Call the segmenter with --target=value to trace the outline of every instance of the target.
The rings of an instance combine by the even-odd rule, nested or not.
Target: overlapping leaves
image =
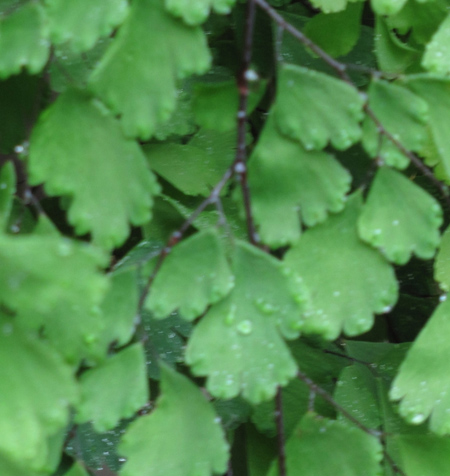
[[[204,34],[200,28],[187,26],[164,10],[163,0],[137,0],[132,3],[129,14],[119,31],[117,36],[91,77],[90,83],[93,91],[116,113],[122,115],[122,124],[127,135],[146,139],[153,135],[157,125],[169,119],[175,108],[177,79],[193,74],[204,73],[210,66],[210,55]]]
[[[208,476],[214,472],[220,474],[226,470],[228,445],[213,409],[198,387],[185,377],[166,366],[161,365],[161,394],[152,413],[133,422],[119,446],[119,452],[128,458],[121,473],[124,476],[134,476],[138,474],[146,476]]]
[[[68,218],[79,234],[91,233],[95,242],[106,248],[110,248],[122,244],[128,235],[129,229],[128,221],[136,225],[142,224],[150,218],[150,208],[152,204],[152,195],[158,192],[159,188],[151,171],[146,167],[145,158],[137,143],[123,136],[118,122],[104,106],[77,90],[68,90],[59,97],[46,112],[35,127],[31,138],[29,167],[30,181],[36,185],[44,181],[47,192],[52,195],[67,195],[70,199]]]
[[[370,329],[373,323],[375,313],[388,312],[396,301],[398,285],[392,268],[379,253],[360,241],[356,227],[362,205],[360,194],[350,197],[344,211],[337,215],[330,216],[326,222],[307,231],[298,243],[289,250],[284,260],[287,265],[301,274],[307,287],[311,291],[313,309],[307,314],[304,326],[305,331],[321,334],[328,339],[336,339],[342,330],[348,335],[357,335]]]
[[[235,279],[235,287],[227,297],[213,306],[196,326],[189,340],[185,359],[195,374],[208,376],[207,388],[214,395],[221,398],[232,398],[240,393],[251,402],[257,403],[274,395],[277,385],[283,385],[295,375],[296,365],[282,337],[291,338],[297,337],[302,324],[302,314],[306,307],[306,297],[301,280],[284,267],[282,263],[244,242],[236,242],[232,268]]]

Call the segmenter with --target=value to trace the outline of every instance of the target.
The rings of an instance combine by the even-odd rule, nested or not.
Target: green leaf
[[[245,242],[236,241],[233,262],[233,272],[235,276],[235,287],[227,297],[213,306],[196,326],[189,340],[186,355],[186,360],[195,375],[208,375],[207,388],[215,396],[225,399],[235,397],[241,392],[244,398],[254,403],[258,403],[275,395],[277,385],[284,385],[295,375],[296,365],[281,336],[292,339],[299,335],[306,298],[301,280],[284,267],[281,262]],[[292,290],[296,282],[297,291]]]
[[[213,472],[222,474],[226,470],[228,455],[228,446],[212,406],[206,399],[198,387],[185,377],[166,366],[161,365],[161,395],[156,404],[156,409],[149,415],[143,416],[131,424],[119,447],[119,452],[128,459],[121,472],[121,476],[134,476],[138,474],[142,476],[210,476]]]
[[[410,258],[412,253],[423,259],[429,259],[433,257],[440,242],[440,234],[439,229],[443,221],[441,208],[438,202],[424,190],[413,182],[398,172],[387,167],[380,167],[373,182],[365,205],[358,222],[359,235],[363,240],[380,249],[389,260],[397,264],[405,264]]]
[[[200,28],[186,26],[165,12],[162,0],[137,0],[132,3],[129,14],[119,31],[117,36],[91,77],[90,83],[93,90],[116,114],[121,114],[123,127],[127,135],[147,139],[153,135],[157,125],[169,119],[175,109],[177,79],[182,78],[194,73],[199,74],[204,73],[210,66],[210,56],[205,37]]]
[[[428,132],[426,125],[428,121],[428,105],[423,99],[402,86],[384,81],[378,80],[372,80],[369,90],[369,106],[385,129],[408,150],[420,152],[427,141]],[[377,156],[387,164],[402,169],[409,165],[409,159],[385,136],[381,137],[376,125],[368,116],[364,121],[363,134],[363,147],[372,158]]]
[[[202,314],[210,304],[216,303],[227,295],[233,287],[234,281],[227,262],[223,248],[216,231],[209,229],[196,234],[177,245],[165,260],[152,285],[150,296],[146,302],[146,307],[155,313],[155,318],[164,318],[177,309],[185,319],[192,320]]]
[[[356,363],[343,369],[336,386],[333,398],[340,405],[358,421],[369,428],[375,429],[381,426],[380,410],[378,406],[377,391],[377,383],[372,372],[360,364]],[[339,414],[339,420],[344,421],[347,419],[341,414]]]
[[[48,59],[50,50],[45,23],[45,13],[39,3],[33,2],[29,2],[9,15],[4,17],[0,17],[0,50],[2,53],[0,56],[0,78],[5,78],[14,74],[18,74],[23,67],[27,69],[31,74],[35,74],[41,71]]]
[[[85,244],[71,241],[57,236],[44,236],[25,235],[15,237],[1,236],[0,255],[0,301],[11,310],[18,313],[18,319],[28,327],[43,330],[44,334],[57,349],[71,362],[76,362],[91,351],[98,351],[96,343],[103,324],[98,306],[101,302],[107,287],[107,280],[98,270],[99,266],[106,265],[105,255],[98,250]]]
[[[69,471],[64,474],[64,476],[89,476],[89,475],[81,463],[77,462],[75,462],[72,466]]]
[[[402,42],[392,30],[387,23],[384,17],[380,16],[376,16],[375,21],[375,51],[379,68],[385,72],[396,74],[401,74],[417,60],[420,55],[419,51]]]
[[[226,14],[230,13],[231,9],[235,2],[235,0],[165,0],[165,5],[168,11],[176,17],[180,17],[189,25],[198,25],[204,22],[207,18],[211,9],[220,14]]]
[[[69,405],[77,403],[78,394],[71,368],[63,362],[58,354],[38,340],[29,336],[10,319],[0,315],[1,330],[0,335],[0,392],[2,396],[0,407],[0,418],[2,429],[0,436],[0,452],[13,461],[17,461],[33,470],[43,469],[47,465],[48,445],[48,437],[65,428],[69,420]]]
[[[439,250],[434,264],[435,270],[434,274],[435,280],[439,282],[440,288],[447,292],[450,290],[450,227],[448,227],[443,234],[442,237]]]
[[[152,203],[152,195],[158,192],[159,188],[152,173],[147,169],[144,156],[137,143],[123,137],[118,122],[100,103],[85,96],[81,91],[69,90],[60,96],[41,117],[32,134],[30,145],[29,167],[30,181],[34,184],[45,182],[46,191],[51,195],[64,195],[71,198],[68,218],[79,234],[92,233],[94,242],[106,248],[112,248],[123,243],[128,235],[129,229],[128,221],[135,225],[144,224],[150,217],[149,209]]]
[[[318,0],[311,0],[311,4],[315,7],[322,10],[325,14],[337,12],[341,11],[345,9],[349,0]],[[350,0],[351,2],[356,0]]]
[[[276,123],[282,133],[293,139],[300,141],[307,150],[324,148],[329,141],[339,150],[346,149],[359,140],[361,136],[361,131],[359,123],[363,118],[362,108],[365,102],[356,89],[344,82],[319,72],[294,65],[285,65],[281,68],[278,80],[278,92],[274,111]]]
[[[357,222],[362,206],[361,196],[357,194],[350,198],[344,211],[337,215],[330,216],[326,222],[306,231],[298,243],[288,251],[285,257],[285,263],[300,274],[311,294],[313,310],[307,314],[303,328],[305,332],[321,334],[327,339],[335,340],[343,329],[345,335],[354,336],[367,331],[372,327],[374,319],[373,314],[388,312],[397,300],[398,286],[393,269],[380,254],[359,240],[357,233]]]
[[[325,220],[328,212],[338,212],[344,208],[345,195],[350,187],[351,178],[347,171],[330,155],[320,151],[306,151],[302,145],[280,134],[275,127],[274,120],[270,115],[249,164],[249,183],[252,194],[252,208],[262,241],[273,247],[277,247],[296,242],[301,235],[300,218],[306,226],[313,226]]]
[[[450,124],[450,79],[423,75],[416,75],[406,79],[405,83],[414,92],[425,100],[429,106],[429,124],[433,140],[440,158],[448,180],[450,176],[450,136],[448,132]]]
[[[69,42],[74,52],[85,51],[91,49],[99,38],[108,36],[114,28],[121,24],[128,12],[128,4],[126,0],[45,0],[46,7],[49,23],[50,36],[54,44],[58,44]]]
[[[408,0],[371,0],[371,6],[374,12],[378,15],[393,15],[399,12],[403,7]]]
[[[232,163],[235,155],[236,133],[232,131],[221,133],[210,130],[200,130],[186,145],[171,143],[145,145],[144,150],[151,168],[174,186],[187,195],[198,195],[209,196],[213,187],[217,184],[227,169]]]
[[[193,109],[196,122],[202,127],[222,132],[231,130],[235,130],[237,122],[237,115],[239,103],[239,92],[235,80],[229,80],[231,81],[196,83],[193,90]],[[250,114],[260,101],[265,91],[266,81],[258,81],[250,83],[251,90],[249,95],[247,113]]]
[[[359,2],[354,4],[348,4],[345,9],[336,13],[327,14],[325,13],[320,13],[316,15],[309,21],[303,31],[307,37],[333,57],[337,57],[345,55],[349,53],[357,43],[361,29],[361,23],[360,23],[363,4]]]
[[[428,43],[426,47],[425,53],[422,59],[422,66],[429,71],[444,74],[450,73],[450,50],[449,46],[450,38],[450,15],[447,15],[432,38],[431,42]]]
[[[287,475],[331,475],[336,473],[336,468],[339,468],[339,475],[346,476],[360,476],[362,469],[367,476],[379,476],[383,450],[378,440],[359,429],[348,425],[340,421],[330,420],[311,413],[305,415],[289,440],[286,445],[286,459]],[[274,461],[267,476],[275,476],[279,474],[276,461]],[[343,442],[345,442],[345,451],[343,451]]]
[[[12,162],[6,162],[0,169],[0,232],[6,231],[12,207],[13,197],[16,190],[16,176],[14,166]]]
[[[399,374],[395,379],[389,396],[394,400],[401,400],[399,408],[400,414],[410,423],[418,425],[430,417],[430,429],[434,432],[441,435],[450,433],[450,414],[448,410],[450,406],[450,372],[448,364],[450,360],[450,351],[447,342],[447,337],[450,330],[450,300],[440,304],[413,344],[400,368]]]
[[[448,456],[450,449],[450,441],[446,438],[438,437],[434,435],[396,435],[391,437],[388,441],[393,442],[397,448],[397,460],[400,466],[408,476],[421,476],[426,474],[431,475],[450,476],[450,469],[448,463]]]
[[[80,378],[81,399],[76,416],[76,421],[80,423],[92,420],[94,428],[99,432],[103,432],[114,427],[122,418],[129,418],[147,403],[149,397],[145,363],[145,356],[142,345],[137,343],[119,352],[98,366],[83,373]]]

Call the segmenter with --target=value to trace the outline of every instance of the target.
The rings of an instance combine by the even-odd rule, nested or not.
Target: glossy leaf
[[[315,7],[322,10],[326,14],[340,11],[344,10],[347,4],[348,0],[311,0],[311,4]]]
[[[407,89],[394,83],[389,83],[385,81],[372,80],[369,90],[369,106],[385,129],[408,150],[419,152],[421,151],[427,139],[428,105],[424,100]],[[385,136],[381,137],[374,122],[368,116],[364,123],[363,146],[371,157],[378,157],[387,164],[402,169],[409,165],[409,159]]]
[[[47,438],[65,427],[69,420],[69,405],[76,403],[79,397],[72,374],[72,369],[62,361],[60,356],[40,341],[29,336],[11,320],[0,315],[1,330],[0,335],[0,390],[2,397],[0,405],[0,418],[2,429],[0,436],[0,453],[27,466],[31,470],[39,470],[45,467],[49,450]]]
[[[425,53],[422,60],[423,67],[432,72],[446,74],[450,72],[450,50],[449,46],[450,38],[450,15],[448,15],[441,24],[430,42],[427,44]]]
[[[146,303],[146,307],[155,313],[155,317],[160,318],[166,317],[173,311],[179,309],[181,316],[188,320],[193,320],[204,312],[207,306],[220,300],[228,294],[233,287],[234,280],[229,268],[222,245],[216,232],[211,229],[198,233],[177,245],[165,260],[153,283],[150,295]]]
[[[0,18],[0,51],[2,51],[0,58],[0,78],[4,78],[14,74],[19,73],[22,68],[26,68],[31,74],[35,74],[41,71],[48,59],[50,52],[45,23],[45,17],[43,9],[39,3],[30,2],[16,10],[9,15]]]
[[[225,399],[235,397],[241,392],[244,398],[255,404],[274,396],[277,385],[284,385],[295,375],[296,365],[282,337],[296,338],[302,325],[302,312],[305,308],[306,295],[301,280],[284,267],[282,263],[254,247],[243,242],[236,242],[233,260],[233,272],[235,276],[235,287],[227,297],[213,306],[196,326],[189,340],[186,355],[186,360],[195,375],[208,376],[207,389],[215,396]],[[292,290],[297,281],[297,291]]]
[[[448,292],[450,289],[450,228],[447,228],[445,232],[443,233],[438,253],[436,257],[434,277],[438,281],[440,286],[444,291]]]
[[[358,233],[363,240],[380,249],[389,260],[397,264],[405,264],[410,258],[412,253],[423,259],[429,259],[433,257],[441,239],[439,229],[442,223],[442,211],[438,202],[423,189],[401,174],[387,167],[381,167],[378,171],[372,185],[365,205],[358,222]]]
[[[83,465],[78,462],[77,462],[72,465],[72,466],[69,471],[64,474],[64,476],[89,476]]]
[[[307,314],[303,329],[307,332],[321,334],[327,339],[333,340],[337,338],[342,330],[348,336],[357,335],[369,330],[374,322],[374,313],[388,312],[396,302],[398,285],[392,268],[380,254],[359,240],[356,227],[362,206],[360,194],[356,194],[350,198],[344,211],[337,215],[330,216],[326,222],[305,232],[299,242],[289,250],[285,257],[285,263],[300,274],[311,294],[313,310]]]
[[[144,350],[141,344],[134,344],[111,357],[100,365],[85,372],[80,376],[81,398],[76,417],[76,421],[80,423],[91,420],[95,429],[100,432],[114,428],[120,419],[130,417],[148,402],[148,384],[146,374]]]
[[[304,31],[307,37],[333,57],[337,57],[348,54],[357,43],[361,29],[361,23],[360,23],[363,4],[360,2],[347,4],[345,9],[336,13],[320,13],[314,16],[307,24]]]
[[[212,406],[205,398],[200,389],[185,377],[162,364],[161,395],[156,404],[156,409],[149,415],[143,416],[131,424],[119,447],[119,452],[128,459],[121,472],[121,476],[168,476],[210,476],[213,472],[221,474],[226,470],[228,446]]]
[[[35,127],[31,138],[29,167],[30,181],[34,184],[45,182],[46,191],[51,195],[64,195],[70,197],[71,201],[68,218],[79,234],[92,233],[94,241],[107,249],[122,244],[128,235],[129,229],[128,221],[135,225],[142,224],[150,218],[150,207],[152,203],[152,195],[158,192],[159,188],[151,171],[147,169],[144,156],[137,143],[123,137],[119,124],[111,114],[99,103],[76,90],[69,90],[58,98],[46,112]]]
[[[55,44],[60,44],[69,41],[73,50],[78,52],[88,50],[92,48],[97,40],[110,34],[114,28],[121,24],[127,14],[128,8],[127,0],[45,0],[46,10],[48,16],[49,22],[50,37]]]
[[[7,226],[12,206],[13,196],[16,190],[16,176],[13,163],[12,162],[8,162],[0,168],[0,232],[6,231]]]
[[[276,123],[282,133],[302,143],[307,150],[322,149],[330,142],[338,149],[346,149],[359,140],[361,136],[361,130],[359,124],[363,117],[362,109],[364,102],[358,91],[345,83],[325,74],[294,65],[284,65],[280,71],[277,98],[274,111]],[[333,103],[333,108],[326,106]]]
[[[175,143],[153,144],[145,146],[144,150],[151,168],[174,186],[187,195],[198,195],[209,196],[212,189],[234,161],[236,136],[235,131],[220,133],[214,131],[201,130],[185,145]]]
[[[272,115],[267,122],[257,146],[249,162],[249,182],[252,193],[252,207],[255,220],[259,227],[259,233],[264,243],[277,247],[296,242],[300,236],[300,218],[306,226],[313,226],[325,220],[329,211],[338,212],[344,208],[345,195],[349,189],[351,178],[347,171],[330,155],[320,151],[306,151],[302,145],[280,134],[275,126]]]
[[[165,4],[168,11],[176,17],[180,17],[189,25],[198,25],[204,22],[208,17],[210,10],[214,10],[217,13],[222,14],[226,14],[230,13],[231,9],[235,2],[235,0],[165,0]]]
[[[390,394],[391,398],[395,400],[401,400],[399,409],[401,414],[409,422],[413,424],[420,424],[430,416],[430,429],[434,432],[440,434],[450,434],[450,383],[448,363],[450,362],[450,354],[447,343],[447,336],[450,331],[450,301],[440,304],[413,344],[400,368],[399,374],[394,381]]]
[[[379,441],[361,430],[339,421],[326,419],[312,413],[305,415],[291,437],[286,444],[286,460],[287,474],[294,476],[307,475],[322,475],[335,474],[336,468],[339,467],[339,474],[344,476],[360,476],[362,468],[366,476],[379,476],[380,472],[380,465],[383,450]],[[277,461],[274,461],[268,476],[278,476]],[[343,451],[343,442],[345,442],[345,451]]]
[[[91,77],[90,83],[93,90],[115,113],[121,114],[125,134],[146,139],[153,135],[157,125],[169,119],[176,106],[176,80],[195,73],[202,74],[209,68],[210,58],[204,35],[200,28],[185,26],[164,10],[163,0],[137,0],[132,3],[129,14],[119,31],[117,36]]]

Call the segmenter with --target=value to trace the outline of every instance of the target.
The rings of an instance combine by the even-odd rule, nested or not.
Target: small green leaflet
[[[364,100],[357,90],[344,82],[322,73],[295,65],[283,65],[280,70],[278,81],[278,89],[274,112],[276,123],[282,133],[293,139],[300,141],[307,150],[318,149],[323,149],[329,141],[339,150],[347,149],[361,138],[361,131],[359,123],[364,117],[363,110]],[[333,104],[333,108],[328,108],[329,104]]]
[[[12,162],[7,162],[0,168],[0,232],[6,231],[7,226],[12,206],[13,199],[16,189],[16,176],[14,166]]]
[[[401,74],[420,57],[420,51],[415,49],[401,41],[388,25],[386,19],[382,16],[375,16],[375,34],[374,38],[375,52],[379,69],[387,73]]]
[[[386,130],[407,149],[417,152],[421,151],[427,140],[428,105],[423,99],[404,87],[381,80],[372,80],[369,89],[369,105],[376,116]],[[367,116],[364,122],[362,143],[368,154],[372,157],[377,156],[387,164],[402,169],[408,167],[409,159],[386,137],[380,135],[374,122]]]
[[[442,74],[448,74],[450,71],[450,14],[448,14],[437,30],[432,39],[427,45],[425,53],[422,60],[422,66],[429,71]]]
[[[165,5],[168,11],[176,17],[180,17],[189,25],[198,25],[204,22],[207,18],[211,9],[220,14],[226,14],[230,13],[231,9],[235,2],[235,0],[165,0]]]
[[[358,41],[361,29],[361,16],[363,4],[359,2],[354,4],[348,4],[345,9],[336,13],[320,13],[314,16],[306,25],[304,32],[306,36],[333,57],[337,57],[345,55],[351,51]]]
[[[380,249],[389,260],[397,264],[405,264],[410,258],[412,253],[423,259],[429,259],[433,257],[441,239],[439,229],[443,221],[442,210],[438,202],[424,190],[406,177],[400,173],[387,167],[380,167],[377,172],[364,207],[358,222],[358,231],[361,239]]]
[[[450,291],[450,229],[448,226],[443,234],[436,259],[434,264],[435,268],[434,276],[436,281],[438,281],[441,288],[442,289],[447,292]]]
[[[379,15],[393,15],[399,12],[408,0],[371,0],[371,5],[374,12]]]
[[[80,377],[81,399],[75,419],[79,424],[91,420],[96,431],[101,432],[114,428],[121,419],[130,417],[148,402],[149,397],[144,350],[142,344],[138,343],[126,348],[103,362],[99,366],[84,372]]]
[[[129,234],[129,221],[135,225],[144,224],[150,217],[150,208],[152,204],[152,195],[158,193],[159,187],[152,172],[146,167],[145,157],[137,143],[123,136],[118,121],[97,101],[91,99],[79,90],[66,90],[48,109],[40,118],[38,124],[34,127],[30,143],[29,170],[31,184],[45,183],[46,191],[51,195],[64,195],[71,198],[68,218],[79,234],[92,233],[94,242],[109,249],[122,244]]]
[[[193,320],[204,312],[207,306],[220,300],[228,294],[234,285],[234,278],[230,271],[221,242],[216,231],[211,229],[199,232],[177,245],[166,258],[152,285],[150,294],[145,306],[154,313],[157,318],[167,317],[171,312],[179,309],[181,316],[188,320]]]
[[[185,194],[209,196],[213,187],[219,182],[224,173],[230,166],[235,156],[236,134],[235,130],[222,133],[211,130],[199,130],[187,144],[168,143],[160,144],[149,144],[143,148],[152,170],[160,175]]]
[[[136,269],[118,270],[109,275],[109,288],[105,295],[104,299],[100,306],[104,323],[104,328],[98,338],[106,349],[114,342],[117,347],[121,347],[127,343],[133,335],[137,322],[137,314],[139,295],[139,289]]]
[[[69,420],[69,405],[77,403],[78,394],[71,367],[64,363],[59,355],[40,341],[28,335],[11,320],[0,315],[0,362],[0,392],[2,396],[0,406],[0,418],[2,429],[0,436],[0,453],[10,459],[20,461],[31,470],[42,470],[47,464],[47,457],[50,450],[48,437],[65,428]]]
[[[429,106],[429,123],[433,139],[447,176],[448,181],[450,178],[450,136],[448,133],[450,125],[450,79],[446,78],[432,77],[424,75],[416,75],[405,79],[405,84],[414,92],[426,100]]]
[[[338,12],[343,10],[346,8],[348,1],[356,1],[354,0],[311,0],[311,4],[315,7],[320,9],[326,14]]]
[[[201,74],[207,71],[210,65],[210,55],[203,31],[198,27],[189,27],[173,17],[164,10],[163,0],[134,0],[131,5],[129,15],[121,27],[116,37],[90,78],[90,84],[93,90],[116,114],[120,114],[126,135],[147,139],[151,137],[159,124],[169,119],[176,106],[177,79],[193,74]]]
[[[45,0],[46,11],[48,16],[50,35],[52,41],[56,44],[61,44],[69,41],[72,49],[76,52],[85,51],[91,49],[99,38],[107,36],[111,33],[114,28],[121,24],[128,12],[128,4],[126,0]]]
[[[0,78],[5,78],[11,75],[19,73],[24,66],[30,74],[36,74],[42,70],[48,59],[50,51],[50,44],[47,38],[47,34],[45,22],[45,15],[43,9],[39,3],[35,2],[29,2],[9,15],[0,17],[0,51],[2,51],[0,58]]]
[[[333,397],[337,403],[347,411],[358,421],[369,428],[374,429],[381,427],[380,409],[379,408],[377,390],[377,381],[374,377],[374,373],[366,367],[358,363],[355,363],[344,368],[337,382],[335,391]],[[346,421],[346,419],[340,412],[338,419],[342,421]]]
[[[294,476],[308,475],[312,476],[335,475],[337,467],[339,476],[379,476],[381,472],[380,463],[382,459],[383,449],[379,441],[374,437],[357,428],[340,421],[327,419],[313,413],[307,413],[302,419],[292,435],[286,443],[286,460],[287,474]],[[278,476],[277,461],[274,461],[267,476]]]
[[[278,385],[285,385],[296,373],[296,364],[281,336],[291,339],[298,337],[302,322],[302,313],[306,307],[307,298],[301,280],[284,267],[282,263],[264,252],[244,242],[236,241],[233,259],[233,272],[235,276],[235,287],[227,297],[213,306],[195,327],[188,342],[186,360],[195,375],[208,376],[207,388],[215,396],[226,399],[234,397],[242,392],[243,397],[253,403],[258,403],[273,396]]]
[[[209,476],[213,473],[221,474],[225,472],[228,458],[228,446],[221,427],[211,404],[207,401],[199,388],[187,378],[162,364],[161,369],[161,395],[156,403],[156,409],[150,414],[139,418],[131,424],[117,451],[128,459],[121,471],[121,476]]]
[[[420,476],[429,475],[450,476],[450,468],[448,462],[448,457],[450,450],[450,442],[448,438],[437,437],[436,435],[408,435],[395,435],[387,439],[390,444],[394,443],[396,450],[396,461],[398,461],[399,465],[408,476]]]
[[[109,283],[98,268],[107,264],[103,253],[89,245],[54,236],[44,236],[25,235],[16,237],[3,236],[0,240],[0,302],[18,314],[17,318],[26,326],[35,329],[43,329],[45,335],[70,362],[77,362],[91,352],[98,353],[97,339],[103,325],[99,307]]]
[[[286,137],[279,133],[275,126],[273,116],[270,116],[265,126],[257,146],[249,162],[249,182],[252,193],[252,208],[262,241],[274,247],[282,246],[296,242],[301,235],[300,218],[308,226],[313,226],[325,220],[329,211],[338,212],[343,209],[346,195],[350,187],[351,176],[332,156],[321,151],[306,151],[301,144]]]
[[[323,335],[326,339],[335,340],[343,330],[346,335],[353,336],[369,330],[372,326],[374,319],[373,314],[388,312],[397,300],[398,286],[393,269],[380,253],[362,242],[357,235],[357,220],[362,208],[362,197],[358,193],[349,198],[345,210],[339,214],[330,216],[326,222],[306,231],[298,243],[289,250],[285,257],[285,263],[301,275],[312,297],[312,311],[307,313],[303,328],[304,332]]]
[[[90,476],[80,462],[75,462],[72,466],[69,471],[64,474],[64,476]]]
[[[399,374],[394,381],[391,389],[390,396],[393,400],[401,400],[399,409],[401,414],[409,423],[420,424],[431,415],[429,427],[432,431],[441,435],[450,434],[450,349],[448,345],[448,336],[450,332],[450,300],[440,304],[413,344],[400,368]]]
[[[221,132],[235,130],[237,121],[237,115],[239,103],[239,93],[235,79],[230,81],[214,82],[197,82],[193,88],[193,110],[197,124],[204,128],[211,129]],[[258,81],[256,82],[251,82],[249,86],[251,90],[249,95],[248,102],[247,114],[251,113],[260,101],[265,91],[266,81]]]

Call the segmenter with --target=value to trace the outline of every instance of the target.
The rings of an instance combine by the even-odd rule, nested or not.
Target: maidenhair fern
[[[213,476],[272,476],[449,475],[450,396],[449,305],[446,299],[450,284],[450,78],[450,25],[447,0],[0,0],[0,475],[5,476]]]

